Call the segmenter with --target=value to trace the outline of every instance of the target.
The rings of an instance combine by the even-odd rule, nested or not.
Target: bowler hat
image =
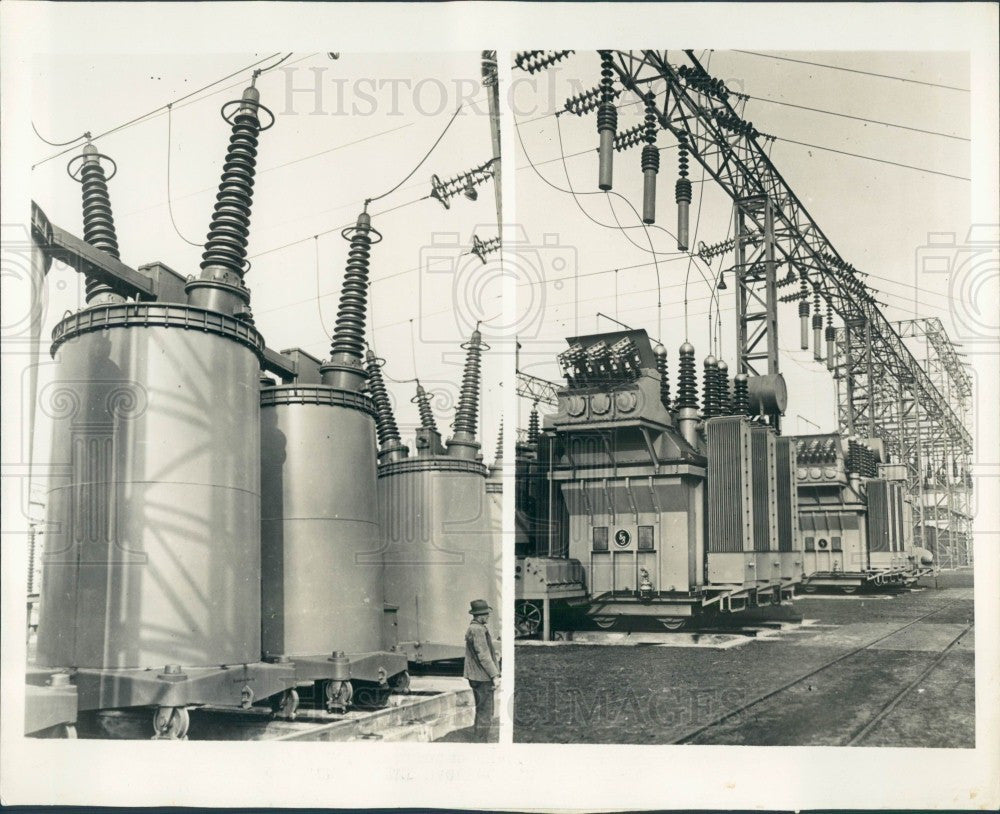
[[[487,601],[482,599],[478,599],[471,602],[469,613],[475,615],[488,613],[492,610]]]

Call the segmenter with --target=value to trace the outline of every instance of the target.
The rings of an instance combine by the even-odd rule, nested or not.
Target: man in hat
[[[487,625],[491,609],[485,599],[472,600],[469,612],[473,617],[465,636],[466,646],[463,675],[468,680],[473,691],[476,706],[474,729],[474,741],[479,742],[487,742],[493,717],[494,707],[494,688],[499,685],[500,671],[496,654]]]

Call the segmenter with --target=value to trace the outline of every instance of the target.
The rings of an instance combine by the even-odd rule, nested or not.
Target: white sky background
[[[427,196],[432,172],[445,180],[492,158],[490,126],[478,52],[442,54],[342,54],[335,62],[324,53],[298,53],[257,80],[262,100],[278,117],[273,128],[261,134],[248,251],[252,267],[246,278],[257,326],[272,349],[300,347],[323,360],[328,356],[348,247],[338,232],[356,219],[365,198],[383,194],[404,178],[436,140],[463,98],[468,102],[431,156],[398,191],[368,207],[385,240],[372,248],[370,307],[366,327],[391,379],[412,379],[415,371],[434,394],[439,430],[448,438],[464,361],[461,346],[476,321],[500,314],[500,279],[494,280],[497,254],[486,267],[466,254],[474,232],[485,240],[497,234],[493,181],[481,185],[476,203],[456,195],[449,210],[431,198],[379,216],[379,212]],[[35,59],[32,120],[40,133],[50,141],[66,141],[87,130],[97,135],[269,55],[259,54],[94,56],[48,55]],[[165,112],[94,142],[120,166],[109,186],[123,262],[133,267],[159,260],[183,275],[198,274],[202,248],[186,244],[172,227],[167,206],[167,116]],[[210,220],[230,131],[218,109],[249,84],[250,71],[177,105],[172,112],[170,187],[174,218],[183,237],[202,245]],[[39,165],[32,172],[32,194],[52,222],[82,237],[81,188],[65,174],[66,163],[78,150]],[[487,462],[492,461],[500,415],[500,347],[484,355],[480,439]],[[83,304],[83,276],[57,263],[49,274],[43,340],[67,310]],[[418,424],[412,385],[387,382],[405,436]],[[35,441],[41,460],[48,446],[49,428],[40,414]],[[60,151],[36,140],[33,162]],[[477,291],[474,302],[462,293],[462,303],[453,308],[453,288]],[[43,354],[39,388],[45,385],[52,361]],[[450,247],[427,254],[436,232]],[[420,264],[442,272],[453,265],[457,273],[417,274]],[[287,95],[288,86],[309,91]]]
[[[869,274],[868,283],[889,306],[884,312],[890,320],[939,316],[953,340],[968,332],[954,325],[948,275],[919,274],[914,257],[931,232],[954,232],[962,245],[969,225],[970,182],[780,142],[771,147],[772,162],[844,259]],[[522,338],[521,369],[559,382],[555,354],[566,347],[565,336],[618,328],[614,323],[596,317],[597,310],[657,336],[656,277],[643,228],[618,231],[609,203],[625,228],[640,222],[625,202],[612,196],[585,194],[577,199],[592,217],[613,227],[603,229],[584,215],[571,195],[551,189],[529,166],[517,137],[517,214],[535,241],[541,232],[556,232],[562,245],[573,248],[580,277],[546,285],[543,301],[534,290],[535,306],[544,301],[545,315],[535,341]],[[969,138],[970,93],[724,51],[696,52],[710,74],[724,80],[731,91]],[[750,100],[743,116],[763,133],[969,178],[969,142]],[[567,185],[555,116],[538,117],[562,108],[566,98],[599,84],[599,58],[595,51],[581,51],[534,77],[514,67],[515,103],[521,138],[530,158],[549,181],[565,189]],[[812,351],[800,351],[797,303],[779,306],[780,367],[790,390],[785,432],[798,433],[836,429],[835,383],[824,364],[813,362]],[[862,53],[828,52],[772,52],[788,57],[968,89],[969,61],[964,53]],[[694,194],[690,210],[691,247],[720,242],[730,234],[731,200],[705,172],[692,155],[689,165]],[[685,340],[683,284],[688,262],[685,255],[658,255],[662,290],[662,339],[668,348],[672,389],[677,383],[677,348]],[[708,316],[711,290],[696,269],[706,267],[695,260],[688,285],[689,321],[687,338],[695,345],[700,378],[701,360],[710,352]],[[657,185],[657,225],[676,233],[675,182],[678,170],[674,137],[661,131],[656,144],[663,149]],[[614,189],[642,211],[640,146],[614,155]],[[597,147],[596,113],[581,117],[566,113],[558,117],[566,156]],[[721,297],[721,357],[735,368],[735,286],[730,275]],[[580,194],[597,191],[597,154],[591,152],[565,160],[571,187]],[[643,120],[641,104],[619,110],[619,132]],[[675,241],[664,232],[650,228],[649,235],[657,252],[677,252]],[[979,291],[983,305],[998,302],[995,277],[992,291]],[[733,263],[732,251],[712,264],[714,272]],[[996,357],[978,360],[995,377]],[[673,64],[689,64],[682,51],[669,54]],[[528,403],[519,399],[520,425],[525,426]],[[573,268],[557,273],[547,268],[546,278],[573,276]],[[613,273],[594,273],[642,263],[649,265]],[[523,274],[518,293],[528,292],[529,279]],[[779,290],[779,296],[797,290],[797,285]],[[617,103],[635,100],[626,92]],[[788,268],[779,266],[779,280]]]

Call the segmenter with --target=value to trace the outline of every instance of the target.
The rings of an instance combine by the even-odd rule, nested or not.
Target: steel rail
[[[760,704],[774,697],[796,685],[822,672],[895,635],[921,621],[956,605],[958,601],[953,601],[943,606],[929,612],[861,646],[846,652],[810,671],[771,690],[761,694],[747,702],[714,718],[711,721],[689,730],[669,742],[673,744],[689,743],[699,735]]]

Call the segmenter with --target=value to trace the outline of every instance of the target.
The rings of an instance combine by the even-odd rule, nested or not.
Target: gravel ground
[[[895,693],[919,677],[953,638],[972,622],[972,571],[963,571],[939,576],[938,585],[887,599],[810,596],[791,606],[755,612],[763,618],[800,616],[821,624],[727,650],[649,646],[593,647],[570,645],[517,648],[514,737],[521,742],[668,743],[723,714],[850,651],[886,636],[902,625],[934,610],[938,612],[785,692],[697,736],[695,742],[730,744],[827,745],[847,741],[890,701]],[[974,746],[974,637],[970,631],[920,684],[862,740],[865,746]]]

